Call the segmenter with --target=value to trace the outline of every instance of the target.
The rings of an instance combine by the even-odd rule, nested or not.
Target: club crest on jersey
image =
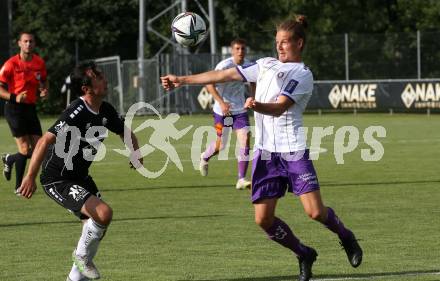
[[[40,72],[36,72],[35,74],[35,78],[39,81],[41,80],[41,73]]]
[[[277,75],[277,76],[279,79],[283,78],[284,74],[284,72],[279,72]]]
[[[65,121],[60,121],[54,128],[55,132],[57,133],[61,131],[65,132],[68,128],[69,127]]]
[[[105,117],[103,117],[102,121],[102,125],[105,126],[107,125],[108,121],[109,120]]]

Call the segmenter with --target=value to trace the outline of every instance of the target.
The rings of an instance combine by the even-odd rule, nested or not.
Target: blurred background
[[[51,93],[49,102],[39,103],[40,113],[56,114],[64,108],[68,99],[66,88],[61,91],[66,77],[77,62],[95,58],[105,71],[111,85],[109,99],[122,114],[135,102],[140,100],[149,102],[162,112],[196,113],[209,111],[210,100],[206,109],[200,104],[201,87],[195,86],[182,89],[165,96],[158,84],[160,75],[169,72],[180,74],[196,73],[214,68],[219,61],[229,55],[228,50],[229,42],[237,36],[246,39],[249,47],[248,58],[255,59],[266,56],[276,56],[274,37],[276,23],[299,13],[308,16],[309,26],[304,61],[312,70],[316,81],[315,94],[309,105],[309,110],[327,110],[362,109],[385,111],[393,110],[400,111],[435,110],[440,107],[438,86],[440,53],[440,1],[404,0],[389,0],[313,1],[291,0],[258,1],[244,0],[166,0],[162,1],[134,0],[57,1],[53,0],[2,0],[0,4],[0,64],[18,51],[16,40],[20,31],[34,32],[37,38],[37,51],[46,61],[49,73]],[[182,11],[193,11],[202,16],[212,32],[198,47],[190,49],[182,49],[169,42],[171,38],[170,24],[173,18]],[[352,92],[366,83],[376,83],[376,103],[363,104],[360,96],[334,92]],[[394,96],[385,102],[377,102],[384,97]],[[431,93],[429,87],[433,88],[434,98],[425,97]]]

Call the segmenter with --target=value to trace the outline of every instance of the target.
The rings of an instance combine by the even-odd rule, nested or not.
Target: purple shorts
[[[319,184],[315,170],[312,162],[309,158],[309,150],[287,153],[277,153],[258,150],[255,153],[252,165],[252,202],[255,203],[261,199],[274,198],[279,198],[284,196],[286,191],[291,192],[298,196],[312,191],[319,190]]]
[[[215,127],[217,134],[217,136],[221,137],[222,135],[223,127],[232,127],[233,130],[241,129],[250,126],[249,118],[247,112],[243,113],[237,114],[236,115],[224,116],[214,113],[213,114]]]

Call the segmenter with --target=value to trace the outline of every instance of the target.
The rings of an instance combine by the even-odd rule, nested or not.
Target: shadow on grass
[[[378,278],[387,277],[403,277],[407,276],[428,275],[440,275],[440,270],[422,270],[418,271],[408,271],[394,272],[372,273],[355,274],[337,275],[315,275],[310,281],[323,281],[330,280],[334,281],[343,280],[370,280]],[[258,277],[233,278],[231,279],[180,279],[177,281],[274,281],[297,280],[297,275],[286,275],[284,276]]]
[[[113,222],[137,221],[148,220],[153,220],[176,219],[195,219],[204,218],[223,217],[227,215],[216,214],[214,215],[204,215],[182,216],[155,216],[139,218],[117,218],[113,219]],[[16,227],[27,226],[46,225],[69,224],[77,224],[80,222],[77,220],[68,220],[64,221],[58,221],[36,222],[25,222],[6,224],[0,224],[0,228]]]
[[[109,189],[101,188],[99,189],[107,193],[112,192],[138,191],[151,191],[165,189],[193,189],[216,188],[230,188],[234,186],[230,184],[212,185],[206,184],[204,185],[186,185],[178,186],[180,185],[168,186],[150,186],[130,188],[114,188]],[[321,187],[331,187],[354,186],[366,186],[389,185],[413,184],[436,183],[440,183],[440,180],[421,180],[417,181],[395,181],[373,182],[350,182],[346,183],[328,182],[321,182]]]
[[[190,185],[186,186],[182,185],[182,186],[177,185],[171,186],[147,186],[143,187],[127,188],[115,188],[109,189],[101,188],[99,189],[107,193],[110,192],[115,192],[136,191],[151,191],[165,189],[194,189],[215,188],[235,188],[235,184],[224,184],[222,185]]]
[[[435,183],[440,183],[440,180],[418,180],[414,181],[393,181],[373,182],[352,182],[344,183],[330,182],[326,183],[326,182],[321,183],[321,186],[325,187],[326,186],[332,187],[347,186],[366,186],[387,185],[393,185],[410,184],[414,184]]]

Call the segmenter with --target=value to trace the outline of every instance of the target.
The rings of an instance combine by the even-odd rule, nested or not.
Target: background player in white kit
[[[200,161],[200,171],[202,176],[207,176],[208,172],[208,161],[222,150],[228,141],[229,131],[224,128],[231,128],[235,131],[239,145],[238,168],[238,179],[236,185],[236,189],[250,188],[251,182],[246,180],[245,178],[249,162],[249,152],[250,142],[249,119],[247,111],[244,107],[246,96],[254,96],[254,84],[239,82],[236,81],[227,83],[209,84],[206,87],[209,93],[214,97],[215,101],[213,108],[214,123],[218,139],[207,146],[206,150],[202,153]],[[238,38],[231,42],[231,57],[219,62],[214,70],[222,70],[236,67],[237,65],[241,65],[245,67],[251,63],[245,58],[246,52],[246,41],[242,39]]]
[[[304,16],[298,16],[293,20],[287,20],[277,26],[276,43],[278,58],[264,58],[259,60],[252,66],[229,69],[222,71],[212,71],[190,76],[180,76],[168,75],[161,78],[163,87],[168,90],[186,84],[202,84],[235,80],[257,82],[255,99],[249,97],[244,106],[255,110],[255,146],[256,154],[253,159],[252,180],[252,200],[255,212],[255,221],[267,234],[270,239],[291,250],[298,257],[300,272],[298,280],[307,281],[312,277],[312,266],[317,257],[316,251],[300,242],[286,223],[275,215],[277,200],[285,195],[286,190],[293,193],[299,197],[306,213],[313,219],[318,221],[338,236],[346,252],[349,262],[354,267],[361,265],[363,253],[353,233],[347,229],[331,208],[324,205],[320,194],[318,180],[306,145],[304,131],[300,130],[302,126],[302,114],[312,93],[313,87],[313,74],[302,62],[301,54],[306,42],[306,32],[307,23]]]

